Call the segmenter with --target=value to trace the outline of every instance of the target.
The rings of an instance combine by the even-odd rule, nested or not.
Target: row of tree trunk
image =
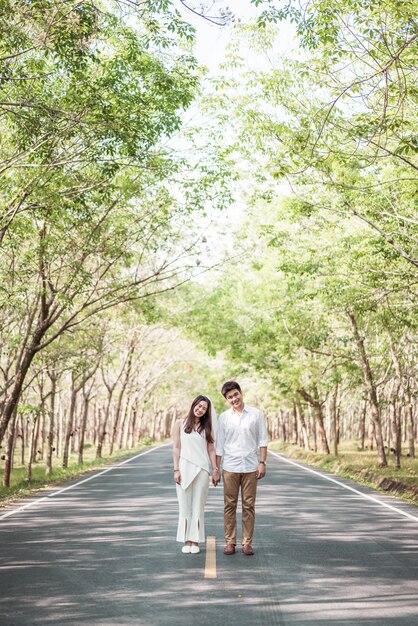
[[[73,385],[68,395],[57,393],[55,380],[48,394],[41,398],[40,407],[24,405],[26,410],[16,411],[14,418],[10,423],[2,455],[4,463],[3,485],[9,487],[11,472],[15,464],[25,465],[27,469],[27,479],[32,480],[32,468],[37,462],[45,466],[45,475],[50,475],[55,464],[66,469],[71,461],[81,466],[85,461],[84,454],[86,449],[95,447],[95,457],[100,458],[103,454],[112,455],[115,450],[128,450],[134,448],[144,439],[159,440],[170,437],[174,420],[177,419],[177,410],[173,407],[161,409],[153,403],[147,407],[138,394],[125,397],[120,388],[117,394],[109,393],[107,398],[92,397],[92,385],[84,385],[80,388]]]
[[[1,444],[0,457],[4,464],[3,485],[8,488],[13,467],[25,465],[27,472],[27,479],[31,481],[34,464],[41,463],[45,468],[45,473],[48,477],[56,465],[66,469],[70,463],[82,465],[85,461],[85,450],[93,448],[95,457],[100,458],[105,454],[111,456],[115,450],[130,450],[146,437],[155,440],[169,437],[178,412],[170,398],[170,370],[178,358],[167,350],[162,350],[162,358],[155,354],[155,345],[160,346],[161,336],[156,337],[150,332],[139,340],[137,332],[122,345],[120,350],[107,355],[98,350],[96,360],[91,358],[78,360],[75,367],[64,370],[59,367],[60,363],[56,362],[54,368],[50,363],[37,371],[23,393],[14,411]],[[165,384],[164,393],[156,393],[157,386]]]
[[[270,438],[294,444],[309,450],[337,456],[341,439],[357,441],[358,450],[379,450],[379,445],[383,447],[384,460],[387,464],[387,452],[393,457],[395,466],[400,468],[402,454],[415,459],[416,445],[418,441],[418,426],[416,418],[418,407],[417,401],[411,398],[409,404],[401,404],[396,394],[390,402],[385,403],[384,410],[379,405],[379,421],[381,433],[381,441],[377,441],[374,408],[367,399],[359,399],[358,403],[344,407],[344,396],[339,397],[338,388],[323,403],[306,393],[301,393],[301,398],[296,398],[291,408],[282,409],[277,413],[267,414],[267,423]]]

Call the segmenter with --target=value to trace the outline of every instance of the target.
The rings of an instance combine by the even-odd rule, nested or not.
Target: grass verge
[[[3,469],[0,470],[0,508],[5,507],[21,499],[63,484],[91,472],[96,471],[121,460],[134,456],[140,452],[152,447],[153,443],[148,439],[144,443],[140,443],[134,448],[127,450],[119,450],[114,452],[112,456],[104,455],[100,458],[95,458],[93,448],[86,450],[85,455],[85,461],[82,466],[78,464],[76,455],[70,456],[68,468],[54,467],[50,476],[45,476],[45,466],[42,461],[33,465],[32,480],[28,481],[26,475],[26,468],[23,466],[17,466],[13,468],[10,488],[2,487]]]
[[[342,442],[338,456],[332,455],[325,455],[301,448],[293,444],[274,441],[269,445],[269,449],[319,468],[336,475],[354,480],[359,483],[396,497],[418,507],[418,460],[403,456],[401,460],[401,468],[396,468],[388,458],[389,465],[385,468],[378,468],[376,457],[376,452],[366,450],[360,451],[353,442]]]

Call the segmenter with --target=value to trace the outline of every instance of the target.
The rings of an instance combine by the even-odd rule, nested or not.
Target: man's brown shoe
[[[235,546],[232,544],[227,544],[224,549],[223,551],[225,555],[231,555],[235,553]]]
[[[250,544],[244,544],[242,548],[242,551],[245,555],[249,556],[254,555],[254,552]]]

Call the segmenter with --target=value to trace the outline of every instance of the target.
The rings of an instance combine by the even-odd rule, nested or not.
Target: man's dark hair
[[[227,393],[228,393],[233,390],[236,389],[241,393],[242,393],[240,385],[235,381],[228,381],[223,384],[221,391],[222,395],[226,398]]]

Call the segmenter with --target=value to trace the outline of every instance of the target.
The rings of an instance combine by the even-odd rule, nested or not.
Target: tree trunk
[[[135,405],[135,409],[132,420],[132,429],[131,433],[132,437],[132,442],[131,447],[135,447],[140,440],[144,433],[143,423],[144,415],[144,408],[142,407],[138,409],[139,403],[138,399]]]
[[[0,445],[2,442],[7,428],[17,406],[22,392],[23,385],[32,362],[44,336],[50,324],[48,318],[49,306],[46,302],[43,292],[40,298],[41,303],[36,326],[31,339],[27,335],[28,342],[27,347],[17,368],[14,378],[14,383],[10,391],[10,395],[2,408],[2,413],[0,417]]]
[[[402,433],[402,405],[400,400],[405,396],[403,386],[403,374],[400,362],[396,351],[395,344],[391,336],[390,337],[390,342],[392,359],[397,377],[394,382],[392,393],[392,430],[395,454],[395,466],[399,469],[401,466]]]
[[[119,450],[127,448],[127,441],[129,424],[130,406],[130,400],[128,396],[123,412],[123,417],[120,425],[118,441],[118,448]]]
[[[63,455],[61,452],[63,448],[64,430],[64,425],[66,422],[66,411],[63,405],[62,398],[58,396],[59,403],[58,418],[57,430],[56,439],[56,457],[59,458]]]
[[[378,463],[379,467],[387,467],[387,462],[382,433],[381,417],[378,403],[377,392],[372,373],[369,360],[366,351],[363,338],[360,335],[357,324],[357,320],[352,312],[348,312],[347,314],[351,324],[354,338],[358,349],[360,363],[362,370],[364,383],[368,393],[371,409],[371,415],[374,427],[377,451]]]
[[[306,450],[309,450],[309,441],[307,427],[303,408],[298,398],[297,398],[294,403],[296,407],[302,435],[303,445]]]
[[[90,397],[90,393],[86,393],[83,390],[83,410],[81,422],[80,427],[80,432],[78,452],[78,464],[82,465],[84,461],[83,456],[85,436],[88,414],[89,403]]]
[[[17,407],[12,418],[9,423],[9,430],[8,434],[6,451],[5,460],[5,464],[3,478],[3,487],[7,488],[11,487],[10,486],[11,471],[13,466],[13,459],[14,447],[15,443],[16,429]]]
[[[68,467],[70,449],[71,439],[73,435],[73,426],[76,404],[77,391],[75,387],[75,377],[73,373],[71,375],[71,386],[70,405],[67,422],[64,442],[63,459],[62,466],[64,469]]]
[[[408,391],[407,421],[408,420],[408,453],[411,458],[415,458],[415,440],[414,415],[412,399]]]
[[[46,467],[45,472],[46,476],[51,475],[52,471],[52,460],[54,448],[53,444],[54,444],[55,415],[56,397],[56,390],[57,376],[54,371],[49,371],[48,375],[51,381],[50,407],[49,426],[47,438],[47,444]]]
[[[321,444],[321,452],[324,454],[330,454],[330,452],[324,424],[323,406],[323,402],[320,402],[317,398],[315,398],[308,392],[302,388],[297,391],[312,407],[314,412],[316,424],[317,424],[319,432]],[[317,390],[315,390],[316,396],[318,396]]]
[[[286,424],[285,413],[283,409],[280,409],[280,435],[281,439],[285,444],[287,441],[287,433]]]
[[[121,409],[121,418],[119,427],[115,444],[119,450],[124,449],[124,445],[123,444],[126,431],[126,427],[128,414],[129,398],[127,398],[123,405]]]
[[[156,426],[157,417],[158,413],[157,406],[156,402],[154,400],[151,421],[150,436],[153,441],[155,440]]]
[[[39,431],[41,442],[39,447],[39,451],[40,456],[40,460],[44,460],[45,448],[45,441],[46,437],[45,433],[46,427],[46,413],[47,415],[46,406],[46,402],[49,394],[45,394],[45,388],[43,372],[42,371],[40,375],[39,388],[39,395],[41,403],[40,410],[40,418]]]
[[[333,442],[334,455],[338,457],[338,413],[337,406],[338,392],[339,388],[337,382],[334,392],[332,396],[331,407],[331,426]]]
[[[39,429],[40,417],[39,415],[35,415],[33,419],[33,424],[32,424],[30,441],[29,448],[29,454],[27,472],[27,480],[30,482],[32,479],[32,470],[33,462],[35,458],[36,452],[37,441]]]
[[[312,434],[313,444],[313,448],[314,452],[317,452],[318,448],[317,431],[316,425],[316,421],[312,410],[312,406],[308,403],[308,409],[309,421]]]
[[[358,433],[359,439],[359,448],[362,452],[364,450],[365,442],[365,431],[366,433],[365,425],[367,405],[367,401],[365,400],[364,400],[362,405],[359,422],[359,429]]]
[[[401,426],[402,422],[401,412],[401,408],[395,399],[393,406],[393,425],[394,445],[395,453],[394,451],[395,459],[395,467],[400,469],[401,465],[402,436]]]
[[[20,415],[20,419],[21,431],[20,430],[21,438],[21,456],[20,461],[22,466],[24,466],[25,462],[25,457],[26,439],[26,435],[24,425],[24,419],[23,415]]]
[[[178,412],[177,407],[175,407],[172,412],[172,415],[170,429],[170,436],[172,436],[172,434],[174,431],[174,427],[175,423],[178,418]],[[216,436],[216,433],[215,434]]]
[[[375,425],[372,419],[369,423],[368,436],[368,449],[370,450],[374,450],[375,432]]]
[[[98,428],[97,424],[100,424],[100,420],[101,410],[98,405],[98,401],[96,400],[94,404],[93,416],[92,435],[91,439],[92,441],[92,445],[95,446],[97,445]]]
[[[120,419],[122,402],[125,390],[125,387],[123,386],[119,394],[115,412],[115,416],[111,436],[110,442],[109,455],[112,455],[116,439],[118,428],[121,421]]]
[[[121,376],[123,372],[123,379],[117,403],[114,422],[113,427],[110,444],[110,455],[112,455],[120,420],[122,402],[125,392],[130,380],[132,368],[132,361],[135,348],[135,337],[130,342],[127,356],[121,371]]]
[[[35,355],[35,349],[28,349],[15,376],[15,381],[10,393],[9,397],[5,403],[3,409],[0,419],[0,444],[2,443],[5,433],[19,401],[21,395],[23,384],[32,361]]]
[[[298,423],[297,412],[295,404],[293,404],[292,413],[291,412],[292,418],[291,424],[292,438],[292,443],[295,445],[299,444],[298,443]]]
[[[132,408],[131,415],[129,421],[129,433],[128,446],[129,448],[133,448],[135,444],[134,442],[135,440],[135,427],[137,411],[137,401],[134,406]]]
[[[395,465],[396,469],[401,467],[401,448],[402,444],[401,435],[402,437],[401,428],[401,407],[398,401],[399,383],[396,383],[393,390],[391,406],[391,415],[390,426],[392,437],[393,445],[390,449],[394,456]]]
[[[105,439],[107,432],[107,427],[110,414],[111,405],[111,401],[113,393],[113,389],[109,394],[104,417],[102,424],[99,424],[99,429],[98,442],[96,450],[96,458],[102,458],[103,447]]]

